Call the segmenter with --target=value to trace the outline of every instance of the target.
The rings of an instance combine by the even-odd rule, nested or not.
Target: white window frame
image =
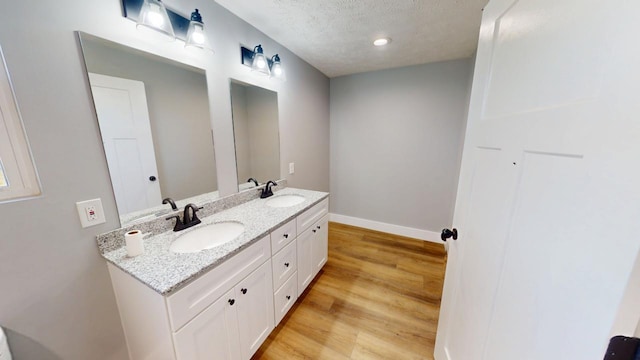
[[[8,186],[0,188],[0,203],[20,200],[35,197],[41,194],[40,184],[28,141],[13,90],[9,73],[3,53],[0,46],[0,160],[4,174],[8,181]]]

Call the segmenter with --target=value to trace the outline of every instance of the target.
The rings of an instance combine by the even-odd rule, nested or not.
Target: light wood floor
[[[442,245],[330,222],[329,229],[329,257],[327,263],[288,314],[256,353],[252,359],[272,359],[276,360],[305,359],[432,359],[444,274],[444,249]]]

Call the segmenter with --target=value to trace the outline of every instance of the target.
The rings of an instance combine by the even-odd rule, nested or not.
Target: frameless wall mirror
[[[136,221],[166,214],[171,207],[162,204],[163,199],[169,197],[177,201],[205,194],[213,198],[217,197],[217,177],[207,91],[206,75],[204,70],[190,66],[83,33],[79,33],[111,180],[122,227]]]
[[[253,178],[262,183],[280,178],[280,153],[277,93],[272,91],[240,82],[235,80],[231,80],[231,98],[237,170],[240,191],[253,186],[246,180]]]

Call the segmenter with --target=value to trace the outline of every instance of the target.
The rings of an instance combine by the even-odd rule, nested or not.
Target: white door
[[[240,344],[243,359],[249,359],[258,349],[274,328],[274,312],[273,293],[272,272],[271,261],[269,260],[262,265],[236,286],[235,290],[238,308],[238,321],[240,337]]]
[[[120,214],[125,214],[144,209],[161,204],[161,195],[152,137],[144,83],[137,81],[98,74],[90,73],[89,77],[95,106],[117,205]]]
[[[639,22],[640,2],[628,0],[492,0],[484,10],[454,222],[460,233],[457,241],[449,240],[449,257],[435,352],[437,360],[497,360],[528,359],[545,360],[602,359],[640,243],[640,69]]]
[[[238,324],[237,317],[235,291],[232,289],[211,305],[187,324],[174,335],[175,349],[178,360],[207,360],[211,359],[222,360],[237,360],[241,359]]]

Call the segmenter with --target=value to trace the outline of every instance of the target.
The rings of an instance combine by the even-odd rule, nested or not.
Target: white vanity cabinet
[[[298,297],[304,291],[327,261],[328,243],[328,215],[325,215],[306,230],[299,235],[297,239],[298,275]]]
[[[230,304],[235,301],[235,290],[234,288],[215,302],[174,335],[176,358],[181,359],[201,359],[212,358],[211,354],[215,354],[214,358],[222,360],[233,360],[241,358],[240,335],[238,327],[237,308]]]
[[[297,238],[297,249],[298,269],[297,273],[298,281],[298,296],[300,296],[327,261],[328,247],[328,200],[324,200],[297,218],[297,226],[300,233]]]
[[[111,263],[108,266],[127,342],[130,359],[177,360],[199,360],[210,359],[233,360],[249,360],[290,309],[327,260],[328,242],[328,199],[325,199],[226,260],[177,291],[165,296],[153,290]]]
[[[273,256],[272,257],[272,262],[274,293],[272,294],[274,301],[274,305],[275,325],[277,326],[298,298],[297,285],[297,260],[296,219],[293,219],[272,232],[271,236]]]
[[[236,286],[235,291],[235,296],[237,308],[240,339],[240,344],[242,352],[242,359],[249,359],[258,349],[271,332],[275,326],[274,321],[274,310],[272,296],[273,291],[271,261],[267,261],[257,270]],[[211,359],[210,355],[206,359]]]
[[[108,264],[131,359],[177,360],[224,359],[249,359],[274,328],[274,311],[270,237],[266,236],[181,289],[167,297],[160,295],[113,265]]]
[[[178,360],[231,359],[249,359],[268,336],[274,327],[273,316],[273,304],[264,300],[270,298],[272,293],[271,278],[271,262],[269,260],[239,283],[181,329],[174,334],[176,354]]]
[[[328,243],[328,199],[325,199],[287,223],[276,229],[271,234],[272,249],[273,255],[272,260],[274,288],[275,324],[277,326],[296,301],[299,296],[306,288],[327,261]]]

